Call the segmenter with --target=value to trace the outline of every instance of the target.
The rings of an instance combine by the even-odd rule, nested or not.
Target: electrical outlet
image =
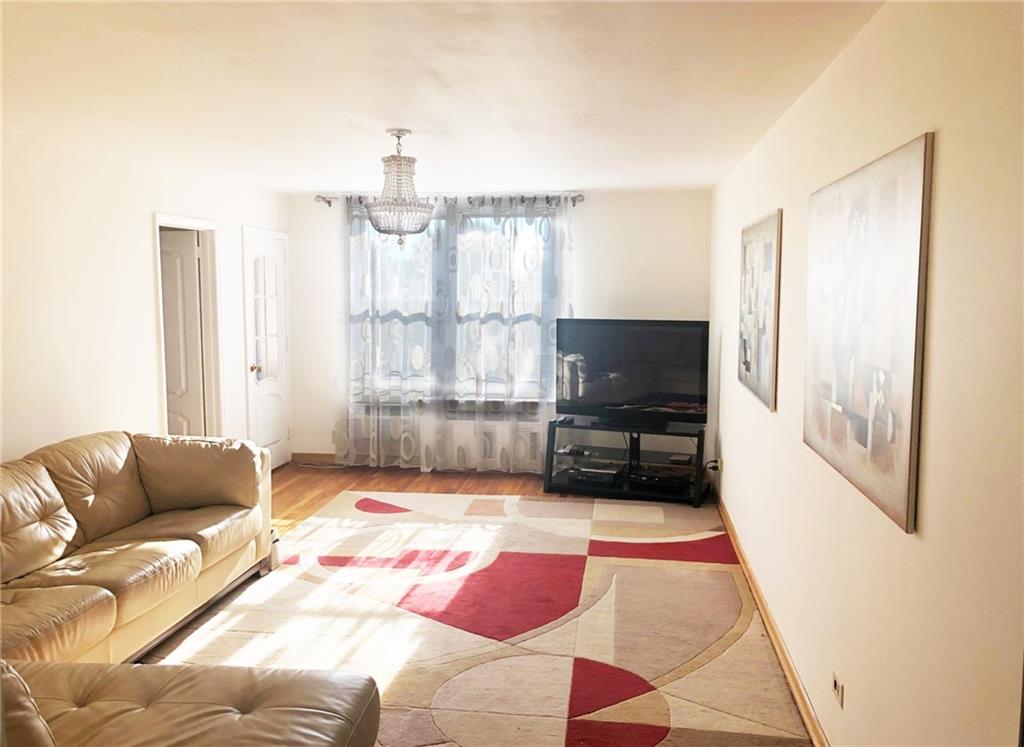
[[[845,686],[839,679],[837,674],[833,671],[832,676],[832,688],[833,694],[841,709],[843,709],[844,705]]]

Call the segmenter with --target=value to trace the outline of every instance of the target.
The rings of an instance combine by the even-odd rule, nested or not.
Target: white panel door
[[[290,426],[291,414],[290,391],[290,368],[287,315],[287,234],[245,227],[243,231],[243,243],[245,290],[246,344],[248,360],[248,422],[249,438],[272,452],[272,466],[276,467],[290,460]]]
[[[178,435],[206,435],[199,261],[198,250],[198,235],[196,231],[160,229],[161,291],[162,295],[164,351],[166,378],[168,433]]]

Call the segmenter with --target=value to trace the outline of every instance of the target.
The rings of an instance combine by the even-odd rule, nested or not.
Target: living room
[[[386,747],[524,745],[1020,745],[1024,646],[1024,408],[1022,3],[3,3],[2,468],[0,483],[0,678],[5,742],[13,745],[342,744]]]

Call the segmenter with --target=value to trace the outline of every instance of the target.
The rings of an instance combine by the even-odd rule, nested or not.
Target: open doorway
[[[216,312],[216,286],[215,228],[212,223],[188,218],[158,215],[156,220],[160,311],[160,338],[163,363],[162,389],[165,431],[173,435],[220,435],[218,368],[218,338]]]

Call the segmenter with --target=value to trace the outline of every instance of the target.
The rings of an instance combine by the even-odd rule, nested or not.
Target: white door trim
[[[215,233],[216,223],[209,220],[154,212],[153,219],[158,359],[159,363],[158,382],[158,397],[160,405],[159,421],[161,432],[166,433],[168,429],[167,414],[166,372],[160,253],[160,228],[174,228],[198,231],[199,237],[200,279],[200,303],[202,324],[205,416],[207,435],[216,436],[222,435],[222,411],[220,377],[220,342],[217,283],[218,275]]]

